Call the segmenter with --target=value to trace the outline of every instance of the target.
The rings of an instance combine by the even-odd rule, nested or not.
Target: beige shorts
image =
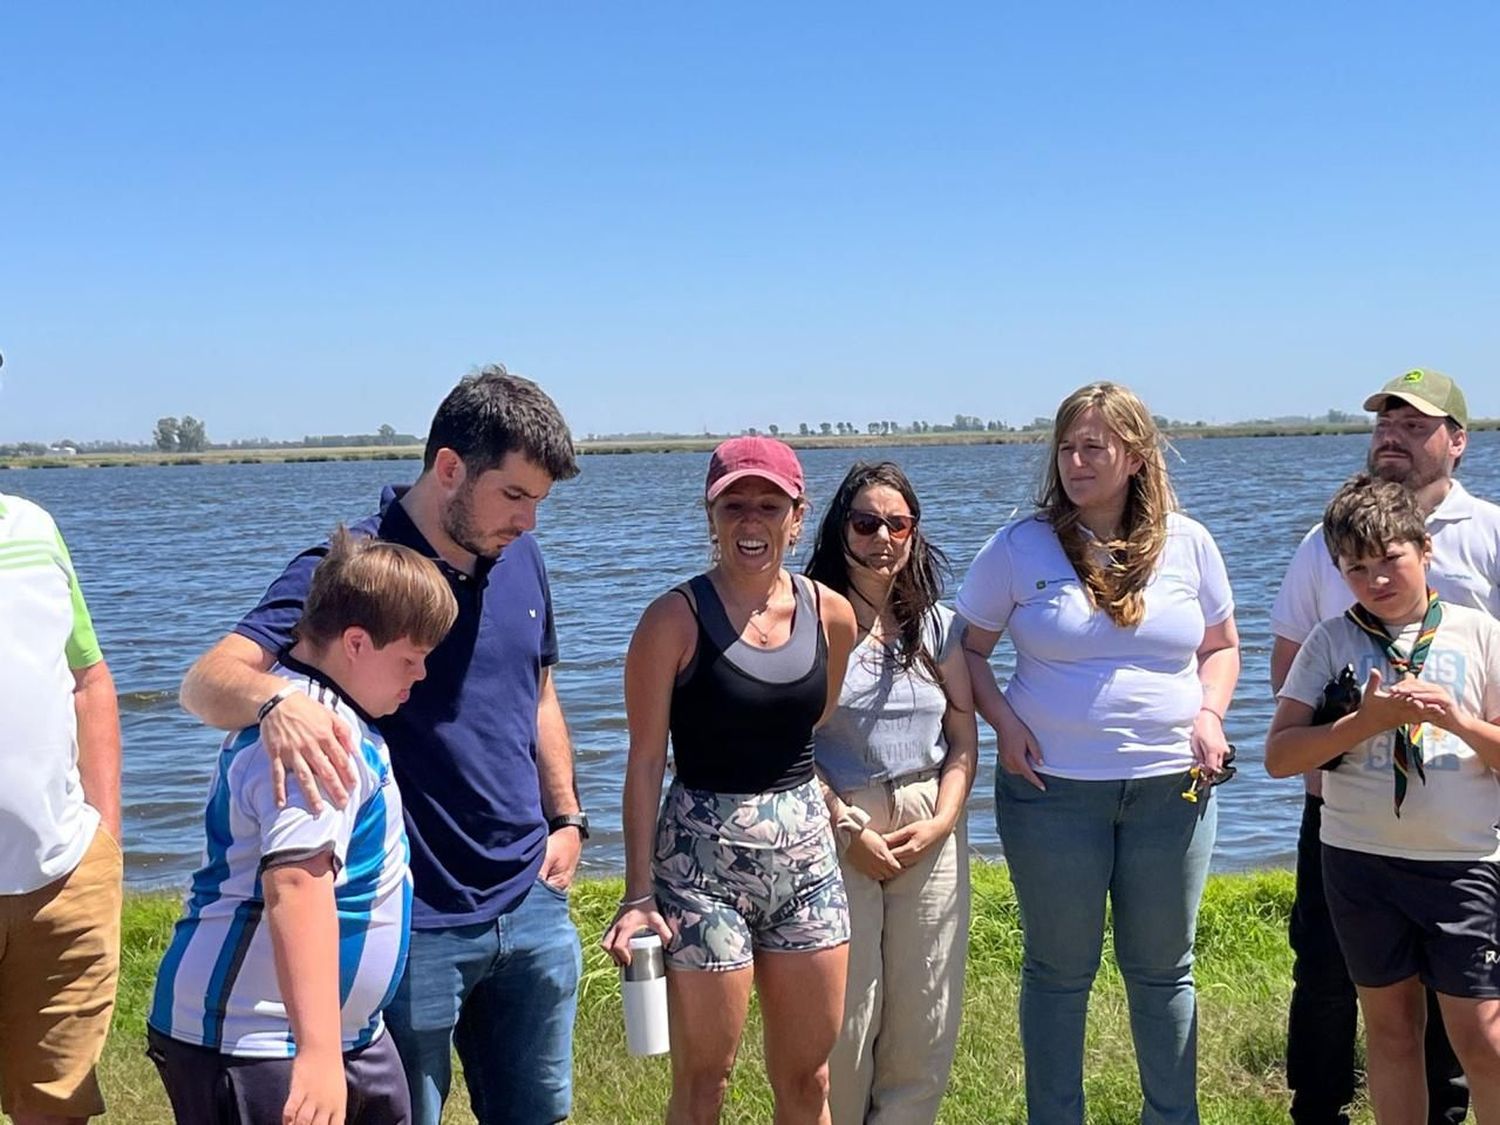
[[[82,861],[69,875],[31,893],[0,896],[0,1061],[0,1106],[9,1115],[24,1111],[85,1118],[105,1112],[95,1070],[105,1044],[115,999],[119,960],[123,859],[119,844],[101,826]]]

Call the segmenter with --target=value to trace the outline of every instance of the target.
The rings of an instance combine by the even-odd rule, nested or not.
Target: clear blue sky
[[[1216,420],[1357,406],[1366,392],[1413,364],[1437,365],[1465,384],[1475,414],[1500,415],[1500,12],[1493,2],[1364,3],[1307,4],[474,4],[6,4],[0,22],[0,439],[147,438],[158,415],[202,416],[213,440],[396,428],[422,432],[441,393],[474,364],[501,359],[553,392],[578,433],[946,417],[957,411],[1024,423],[1093,377],[1133,384],[1159,414]]]

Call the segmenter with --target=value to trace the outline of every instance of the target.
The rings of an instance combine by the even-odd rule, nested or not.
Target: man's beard
[[[472,517],[472,482],[465,481],[460,490],[442,512],[442,527],[445,535],[464,551],[477,557],[491,559],[498,558],[499,548],[488,548],[482,544]]]
[[[1372,450],[1367,459],[1367,471],[1377,478],[1402,485],[1412,492],[1426,486],[1446,475],[1441,468],[1430,470],[1423,470],[1414,459],[1408,457],[1405,461],[1379,462],[1378,455],[1383,450]]]

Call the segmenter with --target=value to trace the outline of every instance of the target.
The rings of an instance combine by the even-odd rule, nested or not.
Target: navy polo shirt
[[[405,811],[414,881],[413,928],[433,929],[490,921],[516,907],[538,878],[547,836],[536,765],[539,683],[542,670],[558,658],[550,591],[540,550],[534,537],[526,533],[508,545],[498,561],[479,560],[472,578],[440,559],[396,500],[407,489],[387,487],[381,495],[381,511],[352,526],[349,531],[405,545],[432,559],[449,582],[459,608],[454,628],[426,660],[427,673],[397,712],[376,721],[388,744]],[[328,550],[326,542],[297,556],[234,631],[275,654],[291,643],[315,567]]]

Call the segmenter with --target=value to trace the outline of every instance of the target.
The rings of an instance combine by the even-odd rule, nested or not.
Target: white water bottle
[[[629,940],[631,963],[621,967],[621,987],[628,1051],[632,1056],[641,1057],[666,1053],[670,1050],[664,956],[661,938],[653,931],[643,931]]]

